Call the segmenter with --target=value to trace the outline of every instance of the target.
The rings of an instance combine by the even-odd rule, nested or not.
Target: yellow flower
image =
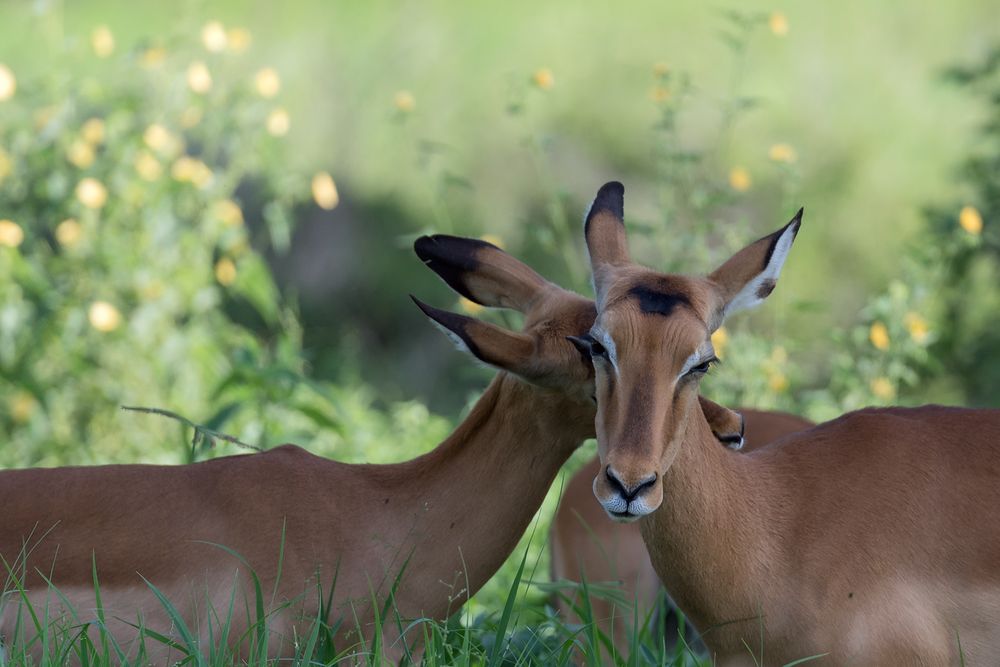
[[[228,43],[228,36],[226,31],[222,24],[218,21],[211,21],[204,25],[201,31],[201,39],[204,46],[207,51],[216,53],[224,51],[227,47]]]
[[[983,227],[983,221],[980,212],[973,206],[967,205],[962,208],[959,215],[959,224],[966,232],[977,237],[981,232]]]
[[[273,136],[278,137],[286,135],[290,128],[290,118],[288,112],[283,108],[277,108],[270,113],[266,120],[266,126],[268,133]]]
[[[0,62],[0,101],[5,101],[13,97],[16,91],[17,84],[15,76],[10,68],[4,64]]]
[[[121,314],[114,306],[105,301],[95,301],[90,306],[88,312],[88,319],[92,327],[101,332],[109,332],[115,330],[121,324]]]
[[[85,206],[92,209],[98,209],[104,206],[107,200],[108,194],[104,185],[99,181],[93,178],[88,177],[80,181],[77,186],[75,192],[77,199]]]
[[[212,212],[213,216],[227,226],[234,227],[242,225],[244,221],[242,210],[232,199],[225,199],[215,202],[212,208]]]
[[[660,85],[655,85],[650,92],[650,98],[653,102],[658,103],[666,102],[671,96],[670,90],[664,86]]]
[[[0,146],[0,184],[11,174],[13,168],[12,161],[6,151]]]
[[[314,175],[311,184],[311,189],[314,200],[318,206],[327,210],[331,210],[336,207],[339,202],[339,194],[332,176],[326,172],[319,172]]]
[[[164,154],[173,152],[176,147],[177,141],[173,134],[162,125],[158,123],[153,123],[147,127],[143,134],[143,141],[149,148],[159,153]]]
[[[459,297],[459,308],[470,315],[475,315],[484,309],[481,305],[470,300],[464,297]]]
[[[236,27],[228,30],[227,35],[230,50],[236,53],[243,53],[248,49],[252,41],[251,33],[244,28]]]
[[[788,388],[789,384],[788,378],[783,373],[775,371],[770,373],[768,379],[768,387],[774,392],[779,393],[783,392]]]
[[[23,242],[24,234],[22,228],[16,223],[10,220],[5,219],[0,221],[0,246],[5,246],[13,248],[18,246]]]
[[[925,319],[917,313],[913,312],[908,312],[904,318],[904,323],[911,337],[915,342],[920,343],[925,342],[929,334],[929,327]]]
[[[400,111],[404,113],[411,113],[415,108],[416,103],[414,95],[411,92],[404,90],[396,92],[393,99],[394,106]]]
[[[543,67],[537,70],[532,76],[532,80],[535,85],[542,90],[548,90],[552,88],[554,84],[554,76],[551,70]]]
[[[884,351],[888,349],[890,345],[890,339],[888,331],[885,325],[880,322],[875,322],[870,326],[869,337],[870,341],[875,348]]]
[[[505,244],[499,236],[491,234],[484,234],[480,239],[495,246],[504,250]]]
[[[189,87],[194,93],[201,94],[207,93],[212,88],[212,76],[207,66],[202,61],[196,61],[189,66],[187,70],[187,83]]]
[[[716,331],[711,334],[711,342],[716,356],[721,359],[725,355],[725,350],[728,344],[729,340],[728,332],[724,326],[720,326]]]
[[[182,182],[189,182],[200,188],[208,187],[214,180],[214,175],[210,168],[201,160],[185,155],[177,159],[173,164],[171,168],[171,176],[176,180]]]
[[[23,424],[27,422],[35,411],[38,402],[29,393],[22,391],[18,391],[10,401],[9,408],[12,419],[17,423]]]
[[[57,240],[61,245],[69,247],[75,245],[80,239],[82,235],[82,226],[74,219],[70,218],[63,221],[56,227],[55,234]]]
[[[768,153],[769,158],[773,161],[778,162],[792,163],[796,161],[797,155],[794,149],[789,144],[783,143],[778,143],[771,146]]]
[[[218,282],[224,286],[229,286],[235,281],[237,274],[237,270],[233,261],[227,257],[222,257],[216,264],[214,270],[215,276]]]
[[[162,166],[158,160],[150,153],[146,151],[141,151],[136,157],[134,164],[134,168],[141,178],[147,181],[154,181],[160,178],[162,174]]]
[[[870,389],[873,395],[881,400],[888,401],[896,397],[896,389],[890,380],[884,377],[877,377],[870,381]]]
[[[100,25],[93,30],[91,34],[91,46],[96,55],[101,58],[106,58],[113,53],[115,46],[115,42],[114,37],[110,29],[105,25]]]
[[[97,117],[86,120],[82,127],[81,132],[82,139],[92,146],[95,146],[103,142],[105,137],[105,124],[103,120]]]
[[[788,33],[789,27],[787,18],[782,12],[775,12],[770,15],[768,22],[770,29],[775,36],[784,36]]]
[[[739,192],[745,192],[751,188],[752,180],[748,172],[744,167],[738,166],[731,169],[729,173],[729,183],[731,188]]]
[[[163,283],[158,280],[153,280],[141,286],[139,294],[144,301],[152,301],[161,297],[165,291]]]
[[[92,165],[95,159],[95,154],[91,145],[83,140],[74,140],[67,149],[67,158],[69,162],[78,168],[84,169]]]
[[[656,62],[653,67],[653,72],[656,77],[662,78],[667,76],[670,72],[670,68],[668,64],[664,62]]]
[[[281,86],[281,82],[280,77],[276,70],[270,67],[266,67],[258,71],[255,76],[255,88],[260,96],[266,98],[273,98],[279,93]]]
[[[165,60],[167,55],[166,51],[163,47],[155,46],[145,50],[140,57],[140,65],[145,68],[149,69],[160,66]]]

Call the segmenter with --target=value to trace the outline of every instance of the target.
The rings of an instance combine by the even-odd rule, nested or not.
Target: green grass
[[[209,608],[200,633],[155,583],[142,579],[170,621],[170,627],[149,628],[140,616],[133,622],[107,616],[95,564],[93,582],[96,603],[94,609],[77,609],[48,578],[48,594],[40,608],[31,602],[14,563],[7,567],[7,580],[0,594],[0,613],[14,609],[19,621],[0,654],[0,667],[61,665],[69,661],[88,666],[148,664],[151,654],[165,647],[170,649],[172,664],[208,667],[227,665],[324,665],[347,664],[382,665],[402,656],[403,662],[430,665],[606,665],[658,665],[684,667],[704,664],[682,640],[669,649],[661,639],[664,633],[649,616],[634,625],[628,656],[615,655],[612,638],[605,636],[593,621],[590,597],[620,597],[620,593],[605,586],[566,583],[539,585],[548,594],[578,600],[575,610],[583,622],[578,625],[567,624],[550,608],[522,611],[519,599],[532,585],[523,578],[527,567],[535,568],[524,551],[501,613],[473,615],[465,608],[443,622],[427,619],[404,619],[396,612],[392,591],[378,610],[378,618],[396,626],[406,645],[388,646],[381,623],[375,621],[373,633],[357,646],[334,647],[333,640],[345,619],[327,619],[334,590],[317,592],[327,600],[316,617],[304,620],[301,636],[279,637],[272,625],[291,603],[274,604],[251,569],[252,594],[242,601],[236,581],[224,609]],[[109,620],[125,621],[136,633],[125,646],[107,629]],[[250,620],[244,633],[234,636],[235,619],[242,613]],[[276,642],[293,647],[289,655],[271,658]],[[245,565],[239,554],[220,546]]]

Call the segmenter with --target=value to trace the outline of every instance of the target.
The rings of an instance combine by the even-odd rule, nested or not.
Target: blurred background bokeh
[[[654,267],[703,272],[806,207],[804,226],[778,289],[761,312],[731,322],[715,339],[725,363],[704,384],[709,397],[732,404],[786,409],[822,419],[865,404],[940,402],[1000,406],[1000,230],[1000,23],[995,0],[924,3],[918,9],[896,3],[713,3],[449,2],[8,2],[0,3],[0,466],[190,460],[239,450],[191,442],[191,433],[170,420],[119,411],[119,405],[157,406],[264,447],[291,441],[343,461],[398,461],[427,450],[445,436],[492,374],[454,350],[412,305],[406,294],[516,327],[517,318],[460,301],[412,255],[412,240],[428,231],[487,237],[565,286],[589,293],[579,222],[593,192],[608,179],[625,181],[634,254]]]

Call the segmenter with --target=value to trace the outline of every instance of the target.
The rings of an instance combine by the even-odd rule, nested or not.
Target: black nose
[[[633,500],[655,484],[658,475],[655,473],[639,482],[631,487],[622,482],[617,473],[609,465],[606,469],[606,476],[612,488],[618,492],[627,503]]]

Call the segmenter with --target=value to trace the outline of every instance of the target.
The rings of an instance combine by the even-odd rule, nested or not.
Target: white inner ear
[[[778,239],[767,265],[763,271],[747,283],[726,305],[724,309],[724,317],[727,317],[733,313],[755,307],[761,303],[770,293],[778,279],[783,266],[791,248],[799,225],[793,224],[787,227]],[[760,295],[763,288],[764,296]]]
[[[428,318],[431,323],[438,329],[447,336],[460,351],[471,354],[471,351],[463,339],[458,335],[432,318]]]

